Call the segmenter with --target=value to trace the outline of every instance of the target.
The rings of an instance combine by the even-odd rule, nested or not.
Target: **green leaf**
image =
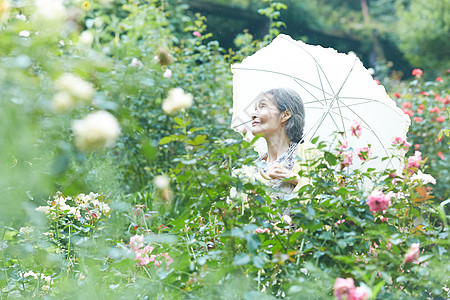
[[[183,125],[184,121],[179,117],[174,117],[174,122],[178,124],[179,125]]]
[[[174,269],[172,268],[168,270],[164,270],[164,268],[160,268],[157,273],[157,275],[161,280],[166,278],[168,275],[174,271]]]
[[[234,258],[233,264],[236,265],[244,265],[250,262],[251,260],[250,256],[248,254],[244,253],[238,253]]]
[[[450,137],[450,129],[445,129],[444,132],[444,134],[448,137]]]
[[[142,153],[148,158],[153,160],[158,152],[158,151],[157,147],[153,146],[150,141],[146,140],[148,141],[144,141],[141,148]]]
[[[197,260],[197,263],[201,266],[205,264],[207,260],[205,256],[201,256],[203,257],[199,257]]]
[[[186,121],[182,119],[179,117],[174,117],[174,119],[173,119],[176,124],[178,124],[178,126],[174,126],[174,128],[184,128],[188,126],[191,122],[190,118],[189,117]]]
[[[441,129],[438,134],[438,139],[441,140],[442,139],[444,130],[442,129]]]
[[[263,268],[265,263],[263,258],[259,256],[254,256],[253,259],[253,264],[256,268],[261,269]]]
[[[347,244],[346,240],[341,240],[341,239],[337,241],[338,246],[342,249],[345,249],[347,245]]]
[[[254,232],[258,227],[258,226],[254,224],[247,224],[243,226],[242,230],[246,232],[251,232],[249,231]]]
[[[309,205],[306,207],[307,211],[307,215],[311,217],[314,217],[316,214],[314,208],[310,205]]]
[[[330,166],[333,166],[337,164],[337,162],[336,158],[332,153],[328,152],[324,152],[324,157],[326,161],[327,161]]]
[[[349,256],[346,256],[341,255],[337,256],[333,256],[333,259],[340,261],[341,261],[347,264],[351,264],[355,262],[355,259],[353,257]]]
[[[170,142],[178,140],[178,136],[176,135],[171,135],[169,136],[163,137],[159,142],[160,145],[166,144]]]
[[[249,234],[246,236],[247,240],[247,247],[248,251],[252,253],[256,252],[256,251],[259,247],[261,243],[259,240],[257,235],[255,234]]]
[[[189,160],[181,159],[180,161],[182,164],[187,165],[191,165],[196,163],[197,159],[195,158]]]
[[[257,196],[254,196],[257,201],[261,204],[265,204],[265,201],[263,197],[259,195],[255,195]]]
[[[234,237],[244,238],[245,236],[242,230],[243,229],[237,228],[233,228],[230,235]]]
[[[377,294],[378,294],[382,287],[385,283],[385,281],[382,281],[378,282],[372,290],[372,299],[376,299]]]
[[[193,142],[195,146],[198,145],[199,145],[205,142],[206,140],[207,142],[207,136],[205,135],[200,135],[196,137],[195,137],[193,141]]]
[[[313,257],[314,259],[319,258],[325,255],[326,253],[322,251],[316,251],[315,253],[314,251]]]
[[[317,140],[318,142],[319,137],[316,137],[312,139],[311,142],[312,144],[316,144]]]

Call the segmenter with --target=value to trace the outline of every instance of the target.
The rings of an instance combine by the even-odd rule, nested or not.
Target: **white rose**
[[[169,69],[168,69],[164,72],[163,77],[167,79],[171,78],[172,74],[172,71]]]
[[[44,276],[44,278],[43,278],[47,284],[53,284],[53,280],[52,280],[51,276]]]
[[[159,175],[161,176],[155,176],[153,181],[156,188],[156,193],[158,198],[161,198],[164,202],[165,205],[170,205],[172,201],[173,197],[173,194],[170,188],[170,178],[164,175]]]
[[[93,88],[92,84],[84,80],[78,76],[70,73],[64,73],[56,80],[55,85],[61,92],[65,92],[78,99],[88,100],[92,98],[95,93],[95,89]]]
[[[90,114],[83,119],[73,121],[72,127],[75,137],[75,142],[78,148],[83,151],[99,150],[101,148],[114,146],[115,143],[120,134],[120,125],[113,115],[105,111],[98,111]]]
[[[89,197],[90,201],[92,201],[96,200],[96,198],[100,195],[97,193],[90,192],[88,196],[86,197]]]
[[[29,235],[31,234],[33,230],[32,227],[27,226],[25,227],[21,227],[19,230],[19,232],[23,235]]]
[[[27,19],[25,15],[21,14],[18,14],[14,17],[18,20],[20,20],[25,22]]]
[[[52,100],[52,109],[57,112],[61,112],[66,111],[70,109],[74,106],[75,103],[73,99],[68,92],[60,92],[56,94],[55,94]]]
[[[101,202],[100,202],[98,206],[99,210],[104,214],[105,214],[105,215],[109,213],[111,209],[110,208],[108,204]]]
[[[170,90],[169,91],[168,96],[165,100],[164,98],[162,105],[162,109],[164,112],[169,114],[180,110],[192,106],[193,101],[193,97],[191,94],[187,94],[180,88],[175,88]]]
[[[42,21],[40,20],[49,21],[61,21],[65,19],[66,11],[64,6],[61,0],[35,0],[36,9],[32,17],[37,21]]]
[[[70,211],[71,208],[70,205],[68,205],[64,203],[65,204],[60,204],[59,207],[60,210],[64,212],[66,211]]]
[[[292,223],[292,221],[291,217],[287,215],[283,215],[282,219],[287,223],[290,224]]]
[[[72,207],[68,206],[70,207],[69,210],[68,214],[72,215],[76,215],[78,208],[76,207]]]
[[[18,35],[21,37],[28,38],[30,36],[30,32],[26,30],[22,30],[24,31],[20,31]]]
[[[153,181],[157,189],[164,190],[170,187],[169,186],[170,181],[168,177],[164,175],[158,175],[160,176],[155,176]]]
[[[81,216],[80,210],[78,208],[75,213],[75,216],[74,216],[76,220],[80,220]]]
[[[436,179],[432,176],[428,174],[426,174],[422,173],[419,169],[419,171],[411,177],[411,181],[415,181],[416,180],[420,182],[422,182],[423,185],[430,183],[432,183],[434,186],[436,183]]]
[[[94,40],[94,35],[89,31],[83,31],[79,37],[78,43],[83,46],[85,46],[90,47],[92,44]]]
[[[137,68],[139,68],[143,66],[143,64],[139,59],[135,58],[133,58],[130,64],[130,66]]]
[[[30,276],[34,278],[34,279],[38,279],[38,275],[32,271],[29,271],[27,272],[20,277],[24,277],[25,278]]]
[[[48,206],[40,206],[36,208],[35,207],[35,211],[42,212],[46,214],[50,213],[49,212],[50,207]]]
[[[90,199],[90,197],[84,194],[80,194],[76,196],[74,202],[78,205],[84,205],[89,203]]]

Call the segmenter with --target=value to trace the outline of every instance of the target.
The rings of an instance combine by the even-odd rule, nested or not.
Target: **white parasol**
[[[366,162],[363,168],[374,168],[381,170],[387,168],[398,169],[400,161],[395,159],[382,160],[381,158],[391,156],[392,137],[401,137],[405,139],[411,121],[387,94],[383,86],[378,85],[356,56],[340,53],[333,49],[310,45],[297,41],[286,35],[279,35],[269,45],[243,60],[243,62],[232,66],[234,90],[232,128],[239,132],[251,134],[251,114],[254,109],[254,100],[261,92],[272,88],[287,87],[297,91],[305,104],[306,122],[303,140],[308,141],[317,136],[328,143],[336,142],[334,132],[343,132],[350,146],[355,149],[371,144],[372,153],[379,158]],[[362,133],[359,140],[351,135],[350,124],[355,120],[362,125]],[[257,141],[257,152],[264,152],[266,147],[264,141]],[[359,168],[362,164],[357,158],[351,168]]]

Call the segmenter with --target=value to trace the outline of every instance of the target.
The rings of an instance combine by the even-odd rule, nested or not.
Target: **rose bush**
[[[355,149],[344,140],[334,149],[315,140],[315,145],[323,153],[312,162],[316,167],[307,175],[311,181],[288,199],[276,200],[269,197],[271,190],[238,172],[253,162],[257,156],[250,143],[229,128],[232,93],[230,64],[253,52],[263,43],[249,39],[236,53],[223,51],[206,30],[203,16],[185,16],[184,6],[175,1],[117,1],[56,1],[25,1],[1,6],[0,91],[1,97],[0,162],[5,170],[0,177],[1,198],[0,285],[1,297],[89,298],[296,298],[329,299],[335,296],[342,299],[393,298],[397,299],[448,298],[448,281],[442,274],[448,273],[448,218],[442,198],[445,181],[442,161],[449,153],[443,142],[435,143],[440,128],[448,90],[447,74],[434,84],[425,84],[420,77],[411,82],[399,103],[409,100],[404,108],[423,119],[423,127],[414,122],[408,142],[396,137],[392,146],[402,151],[409,149],[402,172],[350,171],[354,159],[371,159],[370,148]],[[72,126],[74,120],[85,120],[95,112],[109,112],[87,124]],[[272,2],[264,13],[273,17],[282,6]],[[355,123],[351,128],[355,136],[365,135],[360,125]],[[432,102],[432,94],[438,91],[439,103]],[[281,24],[274,22],[272,30]]]
[[[449,157],[449,150],[448,149],[450,133],[449,124],[449,110],[450,98],[448,86],[450,78],[447,73],[431,81],[427,81],[424,77],[424,72],[420,69],[414,69],[411,74],[415,76],[413,80],[391,87],[395,92],[393,97],[397,102],[399,107],[402,107],[403,111],[411,117],[411,125],[408,135],[408,140],[414,147],[409,149],[409,153],[413,153],[416,150],[420,150],[423,156],[427,161],[430,169],[426,171],[438,180],[435,189],[435,195],[440,200],[448,199],[449,195],[449,183],[450,174],[447,166]]]

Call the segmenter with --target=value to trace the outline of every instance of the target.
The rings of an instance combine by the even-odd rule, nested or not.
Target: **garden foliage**
[[[448,167],[448,73],[435,82],[425,82],[419,77],[392,89],[401,106],[411,111],[413,122],[408,142],[397,138],[392,145],[400,155],[408,150],[402,171],[387,170],[383,172],[350,170],[352,159],[371,160],[370,149],[354,149],[343,140],[338,148],[313,141],[322,154],[311,162],[316,167],[307,175],[311,181],[288,199],[278,200],[270,197],[272,190],[240,173],[257,158],[251,144],[229,128],[232,93],[230,65],[264,45],[246,35],[241,50],[226,52],[207,32],[203,17],[189,18],[184,13],[185,7],[172,1],[2,1],[0,5],[0,102],[1,188],[0,292],[1,298],[144,298],[236,298],[370,299],[444,299],[449,297],[448,275]],[[277,5],[271,3],[265,14],[276,20]],[[282,24],[273,21],[271,34],[276,34]]]

